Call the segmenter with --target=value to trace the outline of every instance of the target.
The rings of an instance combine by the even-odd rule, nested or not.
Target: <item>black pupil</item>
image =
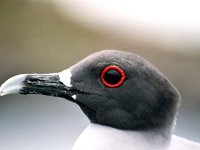
[[[104,80],[109,84],[116,84],[120,81],[122,77],[120,73],[118,71],[114,70],[110,70],[106,72],[103,77],[104,77]]]

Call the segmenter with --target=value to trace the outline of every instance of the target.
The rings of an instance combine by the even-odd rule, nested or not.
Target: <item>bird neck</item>
[[[103,150],[101,149],[108,150],[112,149],[116,150],[127,149],[127,150],[131,149],[144,150],[151,149],[164,150],[168,145],[170,141],[171,136],[166,136],[161,133],[157,131],[135,131],[121,130],[110,127],[100,125],[96,124],[90,124],[85,130],[79,137],[75,143],[73,149],[74,150]]]

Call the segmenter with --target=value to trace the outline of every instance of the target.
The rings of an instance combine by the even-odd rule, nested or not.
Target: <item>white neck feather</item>
[[[143,131],[144,132],[134,131],[120,130],[113,128],[105,126],[94,124],[90,124],[85,130],[79,137],[75,143],[73,148],[71,149],[74,150],[156,150],[163,150],[167,149],[168,146],[170,141],[170,138],[165,137],[160,134],[155,132],[151,132]]]

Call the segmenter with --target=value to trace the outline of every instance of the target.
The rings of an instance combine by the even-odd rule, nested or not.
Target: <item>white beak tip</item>
[[[0,96],[2,96],[10,94],[15,94],[19,93],[20,89],[24,86],[23,83],[23,82],[25,79],[26,75],[22,74],[20,75],[18,75],[11,78],[6,81],[1,85],[0,90]]]
[[[0,96],[3,96],[6,95],[2,92],[0,92]]]
[[[0,96],[2,96],[6,95],[3,90],[2,85],[0,88]]]

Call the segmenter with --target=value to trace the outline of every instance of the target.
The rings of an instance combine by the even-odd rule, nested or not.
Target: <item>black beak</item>
[[[60,73],[44,74],[23,74],[15,76],[9,79],[3,84],[2,85],[0,89],[0,94],[1,96],[11,94],[38,94],[50,96],[60,97],[65,98],[71,101],[73,101],[76,99],[75,94],[79,91],[75,89],[70,84],[70,83],[67,84],[63,82],[62,77],[63,79],[63,74],[65,74],[65,81],[70,82],[71,80],[71,76],[67,75],[66,74],[66,70],[64,73],[64,71]]]

